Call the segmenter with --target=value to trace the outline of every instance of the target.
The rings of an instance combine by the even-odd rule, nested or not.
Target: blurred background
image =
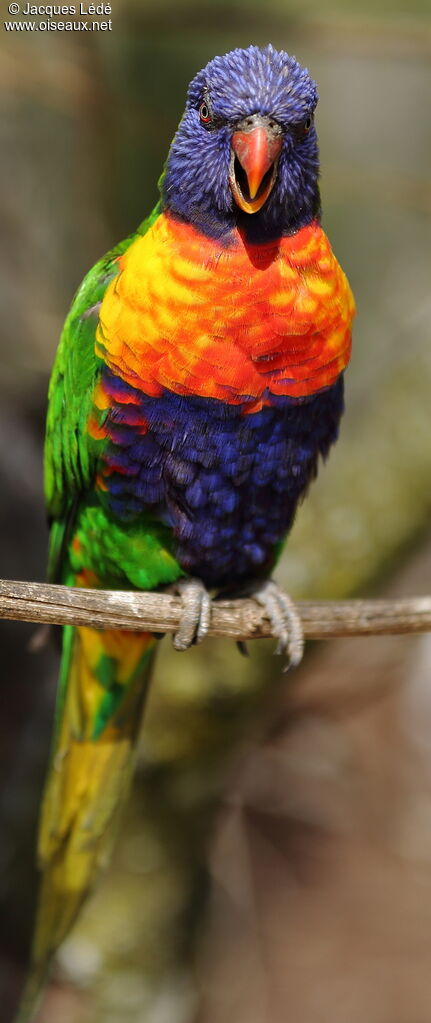
[[[277,576],[295,597],[333,598],[353,594],[405,595],[431,592],[431,295],[430,79],[431,23],[428,0],[265,0],[199,0],[113,0],[111,32],[65,34],[1,32],[0,48],[0,304],[0,577],[44,579],[46,547],[41,458],[48,375],[64,316],[83,273],[112,244],[132,231],[157,200],[157,180],[183,107],[187,82],[213,55],[239,45],[271,43],[296,55],[318,82],[324,226],[353,287],[358,305],[353,358],[347,376],[347,408],[339,443],[299,515]],[[285,679],[268,643],[253,644],[250,660],[241,660],[233,644],[218,641],[180,657],[163,642],[142,742],[160,768],[151,776],[139,769],[112,866],[58,957],[54,977],[38,1016],[39,1023],[276,1023],[429,1023],[431,1016],[431,637],[392,637],[311,645],[301,670]],[[48,751],[56,678],[55,652],[30,653],[31,625],[0,624],[2,690],[0,732],[0,990],[3,1020],[8,1023],[25,968],[35,893],[33,853],[37,808]],[[205,927],[199,926],[201,906],[208,900]]]

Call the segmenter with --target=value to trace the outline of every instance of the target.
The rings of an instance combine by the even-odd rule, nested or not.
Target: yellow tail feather
[[[52,956],[69,931],[83,902],[110,855],[118,815],[128,791],[134,764],[134,754],[142,713],[143,700],[148,682],[156,643],[153,636],[143,633],[106,632],[79,627],[65,639],[62,669],[63,692],[51,764],[47,780],[40,821],[38,854],[42,873],[32,952],[32,969],[16,1023],[23,1023],[31,1018],[38,992],[43,983]]]

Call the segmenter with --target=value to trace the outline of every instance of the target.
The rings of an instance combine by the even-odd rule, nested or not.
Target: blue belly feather
[[[325,457],[337,437],[339,421],[343,410],[343,377],[331,387],[305,399],[283,398],[255,413],[245,414],[242,406],[228,405],[215,399],[180,396],[168,391],[158,398],[146,397],[105,370],[104,387],[112,395],[121,393],[122,402],[114,399],[106,421],[110,442],[102,458],[112,471],[106,478],[108,490],[99,494],[114,517],[123,522],[135,522],[149,512],[173,528],[174,554],[185,572],[198,576],[210,587],[230,585],[271,570],[275,550],[291,527],[298,502],[316,473],[319,455]],[[148,433],[137,432],[138,422],[148,422]],[[135,403],[127,404],[128,393]]]

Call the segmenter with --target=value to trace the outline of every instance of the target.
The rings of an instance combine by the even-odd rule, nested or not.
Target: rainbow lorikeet
[[[343,408],[343,372],[349,360],[354,306],[351,290],[320,225],[318,146],[314,121],[317,90],[307,71],[285,52],[252,46],[215,58],[191,81],[184,114],[169,151],[156,208],[135,233],[114,248],[87,275],[77,293],[63,331],[50,384],[46,445],[46,495],[51,525],[49,579],[71,585],[145,590],[178,583],[184,599],[185,617],[174,642],[181,650],[208,629],[209,590],[254,592],[268,610],[281,648],[299,656],[300,639],[295,611],[269,578],[299,502],[336,437]],[[67,933],[105,855],[114,819],[128,784],[146,684],[156,644],[152,634],[65,627],[54,743],[41,817],[39,847],[42,879],[33,955],[35,976],[42,976],[52,953]]]

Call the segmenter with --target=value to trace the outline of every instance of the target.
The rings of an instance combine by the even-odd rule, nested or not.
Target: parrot
[[[45,489],[50,528],[48,579],[69,586],[124,590],[175,590],[182,599],[182,617],[173,642],[178,651],[204,639],[208,631],[211,595],[249,594],[264,607],[280,650],[294,664],[300,660],[303,642],[299,616],[292,601],[271,577],[301,499],[337,437],[344,406],[343,375],[350,358],[354,298],[321,224],[318,144],[314,116],[319,93],[308,71],[284,50],[252,45],[211,59],[189,84],[184,113],[170,147],[160,182],[158,204],[136,231],[112,249],[88,272],[74,299],[62,333],[50,381],[45,450]],[[56,949],[67,935],[111,850],[118,815],[129,789],[142,715],[157,643],[153,633],[64,626],[53,741],[40,818],[38,856],[41,875],[29,982],[20,1021],[27,1019]]]

